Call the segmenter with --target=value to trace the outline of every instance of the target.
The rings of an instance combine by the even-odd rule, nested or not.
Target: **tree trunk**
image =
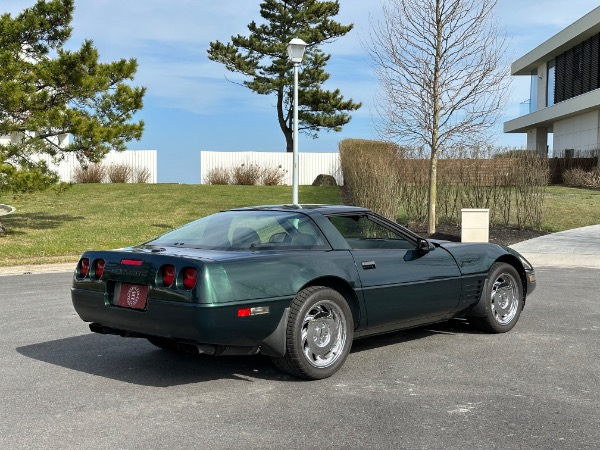
[[[437,191],[437,152],[432,151],[430,162],[429,181],[428,208],[428,219],[427,230],[428,234],[434,234],[436,231],[436,213]]]
[[[437,190],[437,166],[439,146],[440,98],[440,86],[443,31],[442,18],[442,14],[440,0],[436,0],[436,52],[434,61],[433,82],[433,111],[431,137],[431,152],[429,178],[428,213],[428,234],[434,234],[436,230],[436,212]]]
[[[286,152],[291,153],[293,153],[293,132],[288,127],[287,129],[283,129],[286,141]]]
[[[286,140],[286,152],[291,153],[293,152],[293,134],[292,127],[287,124],[284,114],[283,107],[283,103],[284,89],[280,87],[277,92],[277,112],[278,122]]]

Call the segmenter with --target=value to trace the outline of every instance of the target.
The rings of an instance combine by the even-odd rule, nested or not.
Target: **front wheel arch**
[[[517,322],[524,307],[524,289],[517,269],[509,263],[495,262],[490,268],[480,301],[467,316],[468,320],[479,330],[491,333],[503,333],[512,329]]]
[[[498,258],[494,263],[505,263],[514,267],[514,268],[518,273],[521,280],[522,286],[523,288],[524,302],[527,295],[527,280],[525,270],[521,262],[518,258],[511,254],[507,254]]]

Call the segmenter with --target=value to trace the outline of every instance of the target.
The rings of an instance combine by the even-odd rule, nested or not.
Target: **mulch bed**
[[[489,231],[489,242],[495,243],[507,246],[547,234],[546,232],[493,225]],[[423,237],[450,241],[455,242],[460,242],[461,238],[461,230],[459,226],[440,224],[436,225],[436,233],[431,235],[427,234],[426,224],[421,226],[411,227],[411,230]]]
[[[496,225],[491,225],[489,232],[489,242],[509,246],[527,240],[547,234],[547,232],[537,231],[507,227]],[[430,236],[427,232],[427,224],[423,224],[407,227],[424,238],[429,238],[457,242],[461,242],[461,231],[460,226],[445,224],[437,224],[435,233]],[[343,200],[345,205],[353,205],[352,194],[347,186],[340,186]]]

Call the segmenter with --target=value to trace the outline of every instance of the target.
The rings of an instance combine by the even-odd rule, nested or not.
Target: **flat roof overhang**
[[[554,122],[592,111],[600,109],[600,88],[596,90],[586,93],[543,109],[511,120],[504,123],[504,133],[524,133],[533,128],[552,128]]]
[[[599,6],[546,41],[519,59],[512,63],[511,68],[512,75],[530,75],[532,71],[538,67],[543,63],[551,60],[557,56],[584,41],[594,35],[600,33],[600,6]]]

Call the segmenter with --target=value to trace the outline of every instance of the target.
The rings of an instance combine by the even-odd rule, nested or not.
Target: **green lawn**
[[[600,191],[594,190],[571,188],[555,186],[551,186],[547,188],[544,206],[544,215],[542,227],[544,231],[554,232],[591,225],[600,224]]]
[[[240,206],[290,203],[292,187],[183,185],[169,184],[78,184],[62,193],[49,192],[12,199],[2,198],[0,203],[8,203],[17,208],[15,213],[1,218],[2,223],[9,229],[9,235],[0,236],[0,266],[73,261],[86,249],[105,249],[122,247],[142,242],[189,221],[221,210]],[[544,208],[545,212],[542,230],[553,232],[600,223],[600,191],[587,190],[552,186],[548,188]],[[343,203],[338,187],[323,187],[301,186],[299,196],[302,203]]]
[[[86,249],[104,249],[117,248],[142,242],[192,220],[225,209],[243,206],[269,204],[282,204],[291,202],[291,186],[226,186],[159,184],[78,184],[62,193],[47,192],[14,199],[1,198],[0,203],[8,203],[17,208],[15,213],[0,218],[9,231],[8,235],[0,236],[0,266],[73,261]],[[300,186],[299,197],[302,203],[331,203],[338,204],[342,202],[339,187],[326,187]]]

